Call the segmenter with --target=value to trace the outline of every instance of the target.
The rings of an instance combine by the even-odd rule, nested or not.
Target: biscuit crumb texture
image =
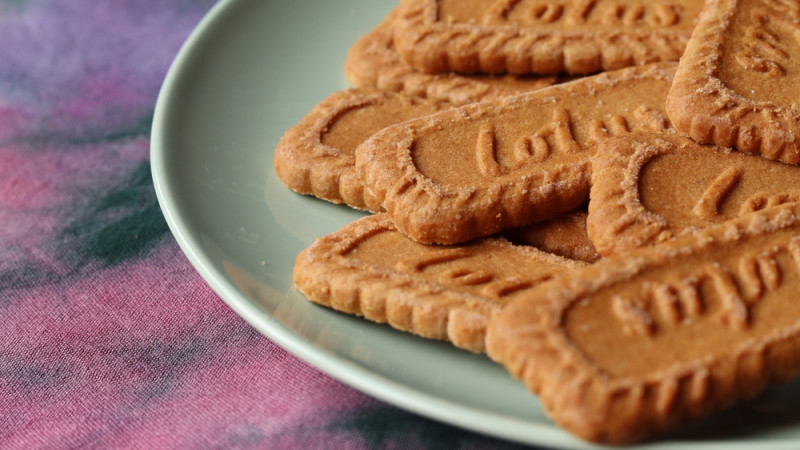
[[[800,158],[800,54],[800,5],[784,0],[606,0],[544,2],[537,0],[400,0],[399,6],[350,48],[344,68],[352,87],[326,97],[283,136],[274,153],[274,168],[282,182],[294,191],[371,213],[312,243],[297,256],[292,277],[299,292],[318,305],[486,356],[504,367],[538,397],[548,416],[566,431],[593,443],[621,445],[646,441],[760,394],[767,386],[796,378],[800,371]]]
[[[545,7],[533,2],[489,2],[478,0],[401,0],[400,12],[395,25],[395,45],[407,63],[421,72],[430,73],[454,72],[471,73],[555,74],[562,72],[581,75],[662,61],[678,61],[686,45],[703,2],[680,0],[671,1],[674,7],[646,2],[568,2]]]
[[[797,98],[800,91],[800,68],[797,55],[796,34],[799,30],[800,13],[792,2],[774,2],[759,0],[715,0],[709,1],[682,58],[680,66],[667,100],[667,111],[671,120],[679,131],[697,141],[736,149],[793,165],[800,164],[800,109]]]
[[[537,393],[550,416],[563,427],[588,440],[612,444],[625,444],[640,441],[690,420],[697,419],[759,394],[768,384],[794,378],[800,370],[798,308],[793,298],[800,286],[799,264],[800,205],[788,203],[706,228],[696,234],[606,258],[571,275],[540,286],[524,298],[511,302],[491,321],[487,336],[488,354]]]
[[[430,339],[447,340],[462,349],[481,353],[485,351],[485,333],[489,320],[504,304],[540,284],[581,267],[586,264],[525,246],[514,245],[502,238],[487,238],[456,246],[427,246],[413,241],[398,232],[390,218],[383,213],[362,218],[325,237],[320,238],[298,255],[293,272],[295,286],[312,301],[342,312],[355,315]]]

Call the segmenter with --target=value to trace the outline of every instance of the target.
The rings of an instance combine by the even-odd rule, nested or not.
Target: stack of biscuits
[[[330,95],[284,135],[275,151],[274,168],[291,190],[372,213],[319,240],[297,256],[293,278],[298,289],[313,302],[430,339],[447,340],[460,349],[487,354],[536,394],[550,417],[566,430],[588,441],[622,445],[645,440],[759,394],[769,385],[795,378],[800,372],[800,58],[800,2],[780,0],[412,0],[401,0],[397,8],[351,47],[344,68],[353,87]]]

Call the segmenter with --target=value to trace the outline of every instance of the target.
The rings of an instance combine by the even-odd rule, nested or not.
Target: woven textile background
[[[213,0],[0,0],[0,448],[508,448],[508,444],[424,419],[368,397],[318,372],[257,333],[218,298],[189,264],[169,232],[153,190],[149,161],[149,136],[157,93],[169,66],[187,35],[213,5]]]

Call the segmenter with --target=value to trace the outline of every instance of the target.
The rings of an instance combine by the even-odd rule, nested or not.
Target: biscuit
[[[273,159],[274,169],[283,183],[296,192],[317,197],[335,203],[344,203],[354,208],[372,211],[380,210],[380,204],[365,191],[355,172],[354,149],[374,133],[385,127],[408,119],[446,109],[449,105],[439,102],[411,97],[401,94],[370,89],[353,88],[334,93],[324,99],[294,126],[286,131],[276,147]]]
[[[800,307],[796,299],[800,288],[800,203],[791,203],[760,211],[705,228],[696,234],[602,259],[598,263],[542,285],[506,305],[491,321],[487,333],[487,355],[501,363],[539,397],[548,415],[568,431],[587,440],[616,444],[635,442],[759,394],[768,384],[790,380],[800,372]]]
[[[592,183],[587,232],[599,253],[605,256],[615,253],[623,253],[633,248],[652,244],[696,231],[710,225],[735,218],[743,214],[788,202],[800,200],[800,168],[721,147],[701,145],[687,138],[676,135],[630,134],[606,140],[600,144],[592,166]]]
[[[383,213],[360,218],[331,235],[320,238],[298,255],[293,274],[296,287],[311,301],[345,313],[352,314],[430,339],[448,340],[456,346],[474,352],[484,352],[485,331],[489,318],[499,310],[504,303],[523,294],[536,285],[586,265],[528,247],[516,246],[501,238],[487,238],[459,246],[427,246],[410,240],[396,231],[391,220]]]
[[[800,93],[800,71],[797,35],[800,31],[800,7],[796,2],[775,0],[711,0],[706,3],[704,12],[689,42],[667,101],[667,111],[677,130],[700,142],[734,148],[791,164],[800,164],[800,108],[796,99]]]
[[[448,102],[454,105],[461,105],[539,89],[568,79],[563,76],[540,76],[490,75],[482,74],[466,75],[453,73],[439,74],[428,74],[417,71],[405,63],[393,45],[393,21],[397,14],[396,8],[373,30],[359,39],[349,50],[345,64],[345,73],[349,81],[356,87],[368,87],[391,91],[400,91],[410,95]]]
[[[588,77],[523,94],[459,107],[385,128],[356,148],[356,171],[368,191],[377,199],[392,218],[400,231],[419,242],[451,244],[548,219],[581,206],[588,198],[592,157],[597,142],[605,136],[640,130],[667,132],[672,129],[662,108],[676,66],[675,62],[634,67]]]
[[[535,247],[543,251],[571,259],[592,263],[596,262],[600,257],[588,235],[586,222],[588,213],[584,210],[580,209],[559,216],[549,220],[521,227],[504,230],[503,235],[512,242],[519,245],[527,245]]]
[[[402,0],[394,34],[396,48],[408,64],[423,72],[436,73],[451,71],[470,73],[554,74],[564,72],[572,74],[587,74],[660,61],[677,61],[680,57],[704,2],[696,0],[478,0]]]

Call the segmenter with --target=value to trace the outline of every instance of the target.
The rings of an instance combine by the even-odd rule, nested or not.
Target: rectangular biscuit
[[[409,95],[461,105],[535,90],[565,81],[568,77],[552,75],[541,76],[533,75],[524,76],[476,74],[470,75],[453,73],[429,74],[417,71],[406,64],[394,46],[393,31],[397,10],[395,9],[374,29],[362,37],[349,49],[345,63],[345,72],[348,79],[355,87],[377,88],[382,90],[404,92]]]
[[[601,143],[592,165],[591,199],[587,221],[587,233],[600,254],[607,256],[614,253],[623,253],[639,246],[650,245],[697,231],[708,226],[738,217],[743,214],[800,199],[800,168],[722,147],[702,145],[690,139],[676,135],[642,134],[630,134],[606,140]]]
[[[685,421],[698,419],[761,392],[769,384],[788,380],[800,373],[800,305],[796,299],[800,288],[800,203],[790,203],[752,213],[706,228],[696,234],[606,258],[571,275],[543,284],[512,302],[491,320],[487,335],[487,355],[502,364],[536,394],[552,419],[569,431],[587,440],[613,444],[632,443],[671,429]]]
[[[488,238],[457,246],[428,246],[414,242],[397,232],[391,220],[383,213],[359,219],[330,235],[320,238],[298,255],[293,274],[296,287],[313,302],[347,313],[352,314],[427,338],[448,340],[458,347],[475,352],[484,352],[485,331],[489,318],[507,302],[545,281],[577,269],[585,264],[540,251],[532,247],[517,246],[502,238]]]
[[[694,0],[401,0],[400,15],[395,25],[395,46],[408,64],[423,72],[434,73],[453,71],[467,73],[483,73],[549,74],[560,73],[585,74],[660,61],[678,61],[694,26],[703,2]]]
[[[356,148],[356,171],[369,193],[377,199],[401,232],[420,242],[451,244],[548,219],[581,206],[588,199],[592,158],[597,142],[605,137],[635,131],[669,132],[672,128],[662,107],[677,64],[660,63],[608,72],[523,94],[454,108],[385,128]]]
[[[298,193],[309,195],[335,203],[344,203],[356,209],[379,211],[380,205],[363,187],[355,172],[355,148],[373,134],[387,126],[449,108],[449,104],[405,95],[400,93],[388,92],[367,88],[351,88],[331,94],[319,103],[295,125],[285,132],[275,149],[273,164],[279,179],[288,187]]]
[[[706,3],[705,9],[683,56],[671,91],[667,100],[667,112],[678,130],[698,141],[760,154],[765,157],[791,164],[800,164],[800,106],[796,103],[800,91],[800,75],[798,41],[800,30],[800,6],[794,1],[766,0],[711,0]]]

